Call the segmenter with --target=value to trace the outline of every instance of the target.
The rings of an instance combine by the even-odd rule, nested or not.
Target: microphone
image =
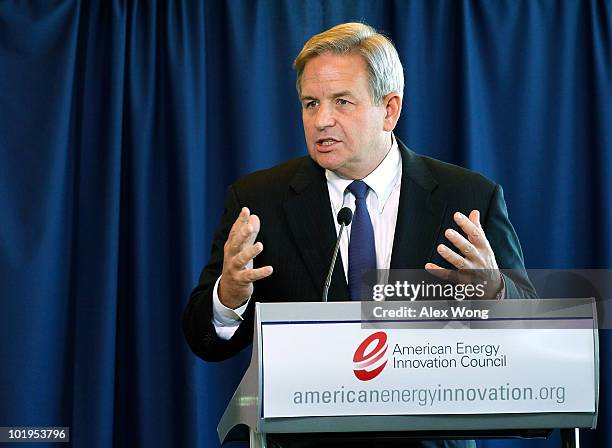
[[[332,275],[337,257],[339,249],[342,234],[345,227],[351,223],[353,217],[353,213],[349,207],[344,207],[337,213],[337,221],[340,225],[340,229],[334,250],[330,268],[326,279],[322,299],[323,302],[328,302],[327,298],[329,289],[331,283]]]

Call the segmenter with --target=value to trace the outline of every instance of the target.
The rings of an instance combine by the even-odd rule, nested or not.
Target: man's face
[[[375,169],[385,156],[391,144],[390,132],[383,130],[386,113],[384,103],[380,106],[373,105],[371,97],[366,64],[362,57],[356,54],[340,55],[326,53],[307,61],[301,79],[301,95],[303,126],[309,154],[314,161],[322,167],[333,171],[346,178],[362,179]]]

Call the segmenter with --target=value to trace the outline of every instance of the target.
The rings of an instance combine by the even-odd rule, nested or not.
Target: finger
[[[439,244],[437,248],[438,253],[447,261],[458,269],[464,269],[468,267],[468,263],[466,259],[455,252],[443,244]]]
[[[483,228],[482,226],[481,219],[480,211],[476,209],[475,209],[470,212],[469,219],[472,222],[477,226],[480,231],[484,245],[489,251],[490,249],[490,244],[487,238]]]
[[[250,246],[254,244],[256,238],[260,228],[260,222],[258,216],[248,214],[248,209],[244,208],[247,210],[247,214],[241,215],[236,221],[228,238],[228,242],[230,250],[228,255],[232,256],[243,250],[246,246]]]
[[[448,240],[453,243],[454,246],[458,248],[465,257],[471,260],[474,260],[478,258],[478,254],[477,249],[474,245],[459,233],[451,229],[447,229],[445,232],[445,235]]]
[[[246,285],[270,276],[273,272],[272,266],[266,266],[254,269],[249,269],[241,271],[238,275],[238,283]]]
[[[263,251],[263,245],[260,241],[253,245],[248,245],[241,250],[233,259],[233,265],[235,269],[240,270],[244,269],[248,264],[252,260]]]
[[[242,218],[243,221],[246,221],[250,215],[250,209],[247,207],[242,207],[241,211],[239,215],[239,218]]]
[[[453,270],[444,268],[434,263],[426,263],[425,268],[429,273],[438,278],[446,282],[455,283],[462,283],[459,275],[460,271]]]
[[[242,226],[239,232],[238,236],[233,239],[232,242],[236,251],[241,251],[248,247],[250,247],[254,245],[256,239],[260,229],[260,223],[259,218],[255,215],[250,215],[248,219]]]
[[[475,209],[471,211],[469,215],[469,220],[475,224],[478,228],[482,229],[482,226],[480,220],[480,214],[479,210]]]
[[[239,227],[240,225],[241,224],[247,222],[250,215],[250,211],[248,207],[242,207],[242,208],[239,214],[234,223],[233,227],[235,226]]]
[[[459,212],[454,213],[454,219],[455,221],[465,233],[468,237],[469,241],[475,246],[479,248],[483,247],[487,244],[483,241],[486,241],[483,230],[477,226],[467,217]]]
[[[440,266],[434,263],[426,263],[425,268],[429,273],[443,280],[448,281],[450,277],[451,271],[451,270],[443,268]]]
[[[424,268],[431,274],[435,276],[444,281],[456,284],[477,284],[477,280],[474,276],[474,271],[470,270],[452,270],[443,268],[433,263],[427,263]]]
[[[237,234],[245,223],[247,223],[250,215],[250,211],[247,207],[243,207],[240,212],[238,216],[234,222],[231,228],[228,237],[228,241]]]
[[[250,215],[246,224],[245,242],[250,245],[253,244],[259,232],[260,228],[260,221],[258,215]]]

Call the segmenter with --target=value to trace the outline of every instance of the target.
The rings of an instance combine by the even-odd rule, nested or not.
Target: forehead
[[[329,53],[325,53],[308,61],[305,66],[301,79],[301,83],[302,95],[310,95],[317,92],[324,93],[342,90],[348,90],[356,94],[363,93],[368,93],[369,86],[368,81],[367,65],[362,56],[355,54],[340,55]]]

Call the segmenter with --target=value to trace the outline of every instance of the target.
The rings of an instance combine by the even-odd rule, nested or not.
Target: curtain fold
[[[0,2],[0,292],[0,426],[71,426],[74,447],[218,446],[215,425],[249,361],[249,352],[221,364],[205,364],[190,353],[181,333],[179,316],[209,254],[211,237],[220,217],[225,187],[241,175],[306,153],[291,63],[308,37],[343,21],[364,21],[389,35],[396,44],[405,69],[404,107],[396,135],[418,152],[475,169],[503,185],[512,222],[518,231],[529,268],[610,268],[612,264],[612,168],[611,1],[355,1],[291,0],[210,2],[188,1],[57,0],[42,2]],[[601,332],[601,412],[598,430],[585,434],[587,447],[612,446],[606,427],[612,423],[607,404],[610,400],[610,334]],[[509,441],[478,442],[485,447],[555,446],[555,440],[537,442]]]

